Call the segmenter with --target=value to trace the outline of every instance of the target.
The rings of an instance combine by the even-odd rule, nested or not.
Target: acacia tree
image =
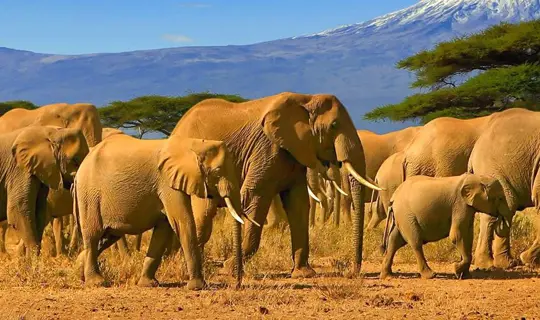
[[[489,28],[480,33],[438,44],[434,49],[421,52],[398,62],[397,67],[416,73],[416,79],[410,87],[419,89],[423,92],[409,96],[400,103],[381,106],[364,115],[364,119],[369,120],[387,119],[392,121],[419,120],[424,124],[436,117],[449,116],[460,118],[469,118],[485,115],[513,107],[521,107],[535,110],[539,109],[540,93],[540,20],[515,24],[503,23]]]
[[[206,92],[200,93],[193,93],[183,96],[167,96],[151,95],[138,97],[128,101],[113,101],[109,105],[99,109],[101,119],[104,125],[110,127],[137,130],[139,139],[149,132],[157,132],[169,136],[179,120],[192,106],[206,99],[213,98],[219,98],[234,102],[242,102],[248,100],[236,95],[215,94]]]
[[[14,101],[10,101],[0,102],[0,116],[11,110],[11,109],[20,108],[28,109],[32,110],[38,108],[38,106],[29,101],[23,100],[12,100]]]

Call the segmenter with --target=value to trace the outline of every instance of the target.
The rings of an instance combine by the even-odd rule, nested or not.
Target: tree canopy
[[[517,106],[535,110],[540,108],[537,104],[540,100],[540,19],[516,24],[503,23],[489,28],[479,33],[438,44],[434,49],[421,52],[398,62],[397,67],[408,70],[415,73],[416,79],[410,87],[427,90],[407,97],[401,103],[382,106],[367,113],[364,118],[368,120],[388,119],[394,121],[400,121],[418,119],[425,123],[436,117],[449,116],[460,118],[470,118]]]
[[[0,102],[0,116],[4,114],[12,109],[19,108],[29,109],[31,110],[40,107],[36,105],[29,101],[23,100],[12,100],[14,101],[10,101]]]
[[[151,132],[158,132],[163,134],[169,136],[179,120],[192,106],[206,99],[213,98],[219,98],[233,102],[243,102],[248,100],[237,95],[213,94],[215,93],[202,92],[204,93],[193,93],[183,96],[167,96],[151,95],[138,97],[128,101],[114,101],[99,110],[102,123],[106,126],[117,128],[132,129],[138,130],[138,135],[140,139],[144,134]]]

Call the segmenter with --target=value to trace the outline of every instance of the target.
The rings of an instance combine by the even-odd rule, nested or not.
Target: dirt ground
[[[259,318],[280,319],[289,318],[318,319],[322,318],[341,319],[534,319],[540,318],[540,295],[538,291],[540,280],[537,273],[523,268],[510,272],[495,272],[487,273],[475,271],[471,280],[455,280],[448,264],[431,264],[438,275],[434,280],[421,280],[414,272],[416,266],[409,264],[396,265],[393,270],[399,274],[398,278],[382,281],[377,279],[379,264],[369,263],[365,265],[363,276],[353,280],[317,269],[319,276],[311,279],[289,279],[285,273],[259,275],[246,280],[241,291],[230,287],[235,280],[221,275],[210,280],[208,289],[196,292],[189,291],[180,283],[164,283],[162,287],[144,289],[131,285],[118,286],[109,288],[71,288],[67,289],[16,287],[0,289],[0,312],[2,319],[207,319],[250,319]]]

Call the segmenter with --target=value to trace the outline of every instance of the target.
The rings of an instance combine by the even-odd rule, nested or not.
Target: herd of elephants
[[[0,117],[0,187],[1,215],[0,250],[5,251],[5,231],[11,227],[19,239],[17,253],[28,256],[39,254],[44,229],[52,221],[57,254],[63,252],[63,217],[73,217],[70,250],[80,250],[75,264],[82,280],[88,285],[102,285],[106,282],[99,270],[98,255],[129,234],[138,235],[150,229],[152,233],[138,285],[157,286],[156,272],[167,249],[177,238],[184,254],[189,277],[187,288],[195,290],[205,287],[202,266],[203,250],[212,233],[212,222],[220,207],[225,208],[235,220],[233,227],[234,256],[224,263],[240,282],[243,262],[257,252],[266,218],[279,204],[290,228],[293,265],[291,277],[310,277],[316,274],[309,264],[309,229],[319,208],[328,216],[330,199],[337,219],[340,209],[352,224],[354,253],[353,272],[359,272],[362,262],[364,211],[370,213],[368,229],[387,219],[382,245],[384,256],[380,278],[390,277],[393,258],[398,249],[409,243],[416,255],[420,276],[430,279],[434,274],[427,264],[422,248],[423,244],[450,237],[462,257],[454,266],[457,277],[467,278],[472,261],[474,213],[480,213],[480,234],[474,254],[475,265],[482,268],[511,268],[521,262],[510,255],[510,229],[515,211],[539,206],[540,186],[540,112],[515,108],[472,119],[438,118],[424,125],[380,135],[366,130],[357,130],[345,107],[335,95],[284,93],[240,103],[234,103],[219,99],[207,99],[193,106],[178,122],[169,138],[156,140],[143,140],[132,137],[116,129],[103,127],[96,106],[87,103],[45,105],[35,110],[13,109]],[[538,235],[533,245],[519,256],[522,263],[534,264],[540,256],[540,239]],[[77,248],[78,237],[82,238],[82,248]]]

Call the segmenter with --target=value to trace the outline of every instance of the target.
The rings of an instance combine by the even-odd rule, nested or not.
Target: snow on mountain
[[[62,101],[89,101],[101,106],[111,100],[126,99],[145,94],[182,94],[189,90],[194,91],[206,90],[240,94],[250,98],[254,98],[286,91],[334,93],[346,104],[357,126],[380,132],[396,129],[407,124],[367,123],[361,120],[364,113],[379,105],[397,102],[413,92],[408,88],[413,76],[402,70],[396,70],[394,66],[397,61],[420,50],[431,47],[440,41],[479,30],[502,21],[515,22],[540,18],[540,0],[422,0],[410,7],[361,23],[343,26],[313,34],[249,45],[212,47],[186,47],[103,54],[70,55],[41,54],[0,47],[0,100],[27,99],[41,104]]]

